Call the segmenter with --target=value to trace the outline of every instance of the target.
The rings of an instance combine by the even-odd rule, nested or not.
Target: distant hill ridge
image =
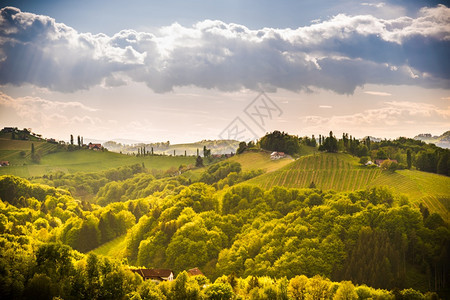
[[[203,153],[203,147],[210,149],[212,154],[230,154],[231,152],[235,153],[239,145],[239,141],[233,140],[202,140],[194,143],[172,144],[168,141],[166,142],[144,143],[128,144],[124,144],[113,141],[109,141],[102,144],[110,151],[119,152],[126,154],[138,153],[138,148],[140,150],[145,147],[145,151],[148,152],[153,148],[154,154],[166,154],[171,155],[175,151],[175,155],[184,155],[186,150],[186,155],[196,155],[198,150],[201,156]]]
[[[423,141],[424,142],[428,143],[432,143],[442,148],[446,148],[449,149],[450,147],[450,131],[446,131],[446,132],[439,136],[433,136],[430,134],[420,134],[414,137],[414,139]]]

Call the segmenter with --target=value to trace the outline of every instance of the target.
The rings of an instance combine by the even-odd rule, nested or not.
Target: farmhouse
[[[101,144],[95,144],[89,143],[89,150],[96,150],[94,151],[102,150],[103,148]]]
[[[172,270],[166,269],[131,269],[131,271],[138,274],[143,277],[144,280],[150,280],[156,282],[168,281],[172,281],[174,279],[174,275]]]
[[[9,161],[0,161],[0,165],[1,167],[8,166],[9,166]]]
[[[271,160],[276,160],[286,157],[285,153],[283,152],[278,152],[274,151],[276,152],[272,152],[270,156]]]

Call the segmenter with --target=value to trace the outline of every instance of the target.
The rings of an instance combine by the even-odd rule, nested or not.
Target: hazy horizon
[[[411,138],[422,133],[441,135],[450,128],[450,9],[439,1],[344,1],[286,2],[274,3],[267,1],[196,1],[189,4],[183,1],[160,2],[135,0],[125,8],[119,1],[76,2],[47,0],[38,2],[20,1],[6,1],[0,13],[0,127],[32,128],[34,132],[68,142],[70,134],[103,141],[122,139],[146,142],[169,141],[173,144],[230,138],[247,140],[262,136],[267,132],[278,130],[301,136],[326,135],[332,130],[339,137],[345,132],[358,138],[369,136],[392,139],[402,136]]]

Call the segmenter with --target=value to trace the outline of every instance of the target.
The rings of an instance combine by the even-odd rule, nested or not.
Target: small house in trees
[[[270,156],[271,160],[276,160],[286,157],[285,153],[283,152],[278,152],[274,151],[276,152],[272,152]]]
[[[195,276],[200,275],[204,276],[204,275],[201,270],[196,267],[197,268],[189,269],[187,272],[189,276]]]
[[[169,281],[173,281],[174,277],[173,271],[169,269],[146,269],[140,268],[142,269],[131,269],[131,271],[140,275],[145,280],[150,280],[156,282]]]
[[[49,143],[56,144],[59,143],[53,138],[49,138],[45,140]]]
[[[93,150],[96,151],[102,150],[103,148],[101,144],[95,144],[89,143],[89,150]]]

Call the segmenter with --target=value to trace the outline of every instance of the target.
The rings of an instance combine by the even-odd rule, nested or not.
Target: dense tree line
[[[450,150],[440,148],[432,144],[427,144],[421,141],[402,137],[394,140],[387,140],[376,143],[375,142],[371,142],[369,150],[370,150],[370,156],[375,159],[376,158],[384,159],[388,158],[397,160],[404,168],[409,168],[414,167],[421,171],[430,172],[450,176]]]
[[[321,151],[326,151],[331,153],[335,153],[338,152],[338,141],[331,131],[330,130],[329,136],[323,139],[324,140],[320,142],[318,150]]]
[[[98,190],[96,197],[94,199],[95,202],[103,206],[113,202],[121,202],[133,199],[144,198],[148,196],[163,192],[165,190],[171,190],[189,185],[195,182],[182,176],[170,177],[164,177],[157,180],[152,174],[146,173],[141,173],[127,179],[120,181],[112,181],[106,184]],[[202,172],[198,181],[213,185],[216,189],[221,189],[227,186],[231,186],[262,174],[262,171],[258,170],[242,172],[240,163],[224,161],[212,165]]]
[[[147,171],[142,164],[134,164],[104,171],[87,173],[85,172],[79,172],[71,174],[66,174],[60,171],[48,174],[40,178],[34,178],[32,182],[40,183],[69,191],[74,197],[85,199],[91,199],[97,194],[100,188],[113,181],[122,181],[130,178],[136,175]]]
[[[246,278],[240,278],[233,275],[219,277],[213,283],[203,275],[190,276],[184,271],[179,273],[174,280],[157,283],[143,280],[140,275],[132,272],[130,267],[117,260],[98,256],[94,254],[83,255],[60,243],[34,244],[30,241],[20,240],[13,236],[1,236],[0,243],[3,251],[0,260],[2,271],[0,275],[0,290],[2,297],[9,299],[69,299],[142,299],[168,300],[187,299],[334,299],[394,299],[399,296],[409,299],[432,299],[437,295],[433,293],[424,294],[411,288],[395,292],[372,288],[365,285],[356,286],[349,281],[333,282],[319,275],[309,278],[303,275],[294,277],[289,280],[285,277],[278,278],[250,276]]]
[[[268,133],[258,141],[258,143],[262,149],[273,151],[284,152],[288,154],[294,154],[299,153],[300,149],[300,145],[298,137],[290,135],[284,132],[276,131],[271,132],[273,133]]]
[[[389,169],[410,169],[413,167],[421,171],[430,172],[450,176],[450,150],[440,148],[432,144],[427,144],[421,141],[402,137],[394,140],[384,140],[379,142],[371,141],[369,137],[359,140],[348,136],[348,134],[343,134],[343,138],[338,141],[338,147],[339,151],[346,152],[359,157],[366,158],[361,162],[367,162],[368,160],[385,159],[397,160]]]
[[[331,131],[328,136],[319,135],[318,143],[314,136],[300,138],[284,132],[275,131],[271,133],[268,133],[258,141],[258,146],[263,149],[271,151],[281,151],[290,154],[295,154],[300,152],[300,145],[304,145],[314,147],[318,146],[317,150],[334,153],[339,152],[345,152],[361,158],[361,162],[365,163],[370,160],[374,161],[377,159],[387,159],[396,160],[397,162],[390,165],[387,169],[393,170],[398,169],[410,169],[413,167],[421,171],[430,172],[450,176],[450,150],[440,148],[432,144],[427,144],[422,141],[402,137],[392,140],[373,141],[368,137],[361,139],[357,139],[345,132],[340,139],[336,138]],[[252,147],[244,142],[239,144],[237,152],[239,154]]]
[[[210,274],[235,274],[239,276],[262,275],[294,277],[300,273],[309,276],[320,274],[336,280],[352,279],[356,283],[367,283],[380,288],[406,287],[413,284],[405,269],[415,269],[422,279],[424,289],[434,288],[426,282],[438,282],[442,285],[448,273],[443,266],[448,266],[448,259],[442,255],[448,247],[448,227],[439,215],[434,214],[424,217],[419,211],[412,208],[404,198],[396,198],[386,189],[373,189],[352,193],[321,192],[309,189],[302,190],[278,188],[266,191],[250,186],[240,185],[233,188],[223,196],[221,210],[219,201],[214,198],[214,190],[203,184],[194,191],[186,188],[179,194],[166,197],[166,202],[149,216],[141,219],[127,236],[127,258],[139,265],[171,265],[176,271],[199,265]],[[184,196],[187,191],[192,199],[198,199],[198,206]],[[354,262],[351,257],[362,257]]]

